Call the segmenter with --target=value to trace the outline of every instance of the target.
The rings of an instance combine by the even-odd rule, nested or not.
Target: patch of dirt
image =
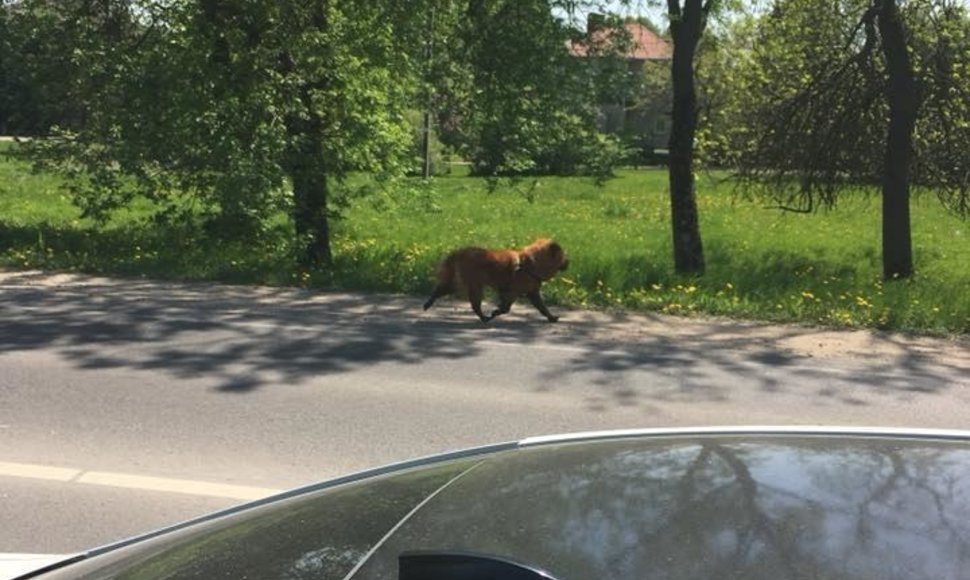
[[[733,320],[722,318],[685,318],[651,314],[575,311],[563,314],[562,321],[568,323],[578,319],[598,328],[599,339],[635,340],[639,337],[662,336],[673,342],[717,344],[743,350],[782,350],[794,356],[823,359],[848,358],[881,359],[889,360],[904,357],[943,358],[954,364],[963,363],[970,369],[970,337],[941,338],[856,329],[833,329],[794,324],[785,325]]]

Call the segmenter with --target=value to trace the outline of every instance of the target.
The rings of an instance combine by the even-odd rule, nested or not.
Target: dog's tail
[[[436,273],[437,282],[441,286],[454,286],[457,280],[456,279],[457,271],[456,264],[457,258],[456,253],[452,253],[441,260],[437,266]]]

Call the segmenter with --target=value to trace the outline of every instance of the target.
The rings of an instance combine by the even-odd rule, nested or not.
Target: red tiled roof
[[[623,25],[630,36],[631,45],[626,54],[627,58],[639,60],[666,60],[671,58],[672,54],[669,43],[645,26],[636,22],[628,22]],[[592,45],[606,46],[615,30],[611,28],[597,28],[587,35]],[[587,43],[582,41],[573,41],[569,47],[570,53],[576,56],[587,56],[589,49]]]

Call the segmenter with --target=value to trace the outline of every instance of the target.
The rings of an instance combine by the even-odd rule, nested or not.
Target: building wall
[[[648,102],[644,96],[631,103],[604,103],[599,106],[600,111],[598,129],[603,132],[621,137],[626,142],[640,146],[663,149],[667,149],[670,133],[670,104],[665,102]],[[643,61],[639,59],[630,59],[630,70],[633,75],[641,76]]]

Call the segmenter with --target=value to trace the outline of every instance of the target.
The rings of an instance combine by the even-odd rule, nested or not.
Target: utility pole
[[[425,107],[423,115],[422,134],[423,176],[426,179],[430,179],[432,172],[431,153],[431,122],[432,92],[430,84],[430,80],[432,67],[434,31],[434,7],[432,6],[429,13],[425,57],[426,55],[425,89],[426,93],[425,98]]]

